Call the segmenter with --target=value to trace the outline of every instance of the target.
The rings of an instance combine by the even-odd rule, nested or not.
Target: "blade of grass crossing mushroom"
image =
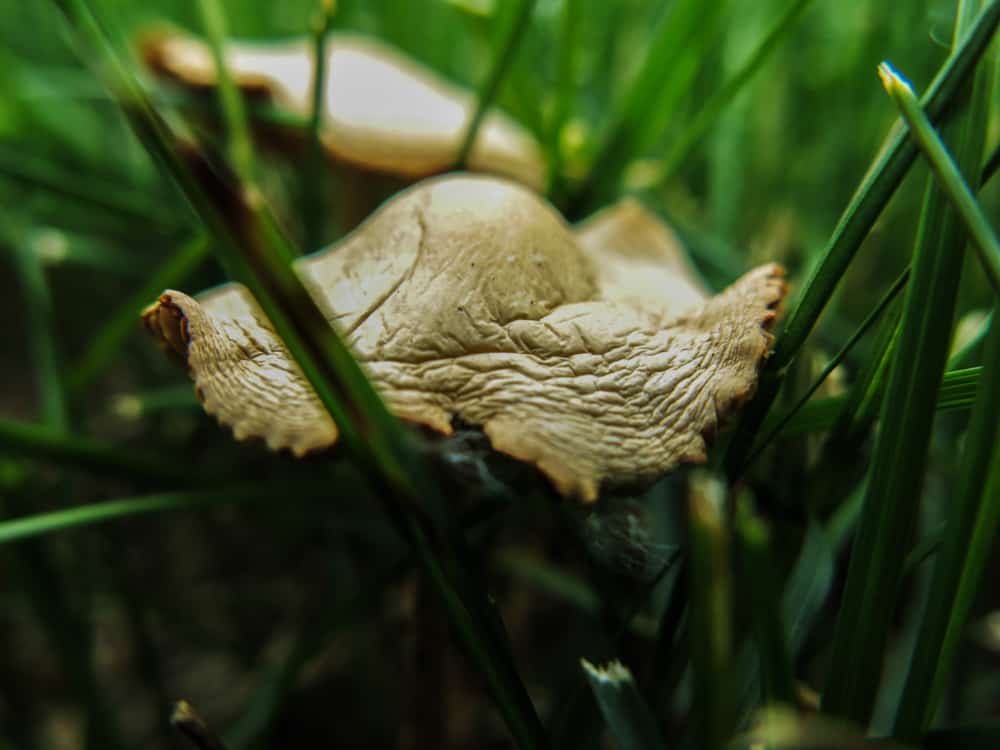
[[[827,712],[864,723],[869,719],[878,687],[886,641],[899,588],[907,544],[915,523],[925,464],[934,413],[934,401],[944,372],[966,237],[960,217],[943,198],[940,187],[932,180],[928,184],[898,343],[891,367],[860,522],[851,556],[845,592],[837,623],[823,707]],[[989,67],[977,71],[965,111],[949,126],[949,139],[955,143],[959,163],[967,175],[980,167],[993,78]],[[962,1],[958,7],[955,40],[963,38],[979,5]]]
[[[479,92],[476,107],[465,131],[455,162],[455,170],[464,169],[475,142],[477,134],[487,111],[495,100],[506,75],[529,26],[535,5],[535,0],[517,0],[518,4],[510,17],[509,25],[497,49],[488,74]]]
[[[695,746],[707,750],[718,750],[726,746],[734,726],[732,686],[732,648],[730,542],[724,517],[724,485],[712,476],[699,472],[692,476],[690,504],[690,628],[693,689],[692,708]]]
[[[436,492],[401,428],[388,411],[335,331],[329,325],[289,265],[296,253],[266,208],[258,190],[208,163],[203,154],[180,143],[152,106],[133,77],[110,48],[84,0],[53,0],[75,28],[84,32],[98,56],[108,84],[137,134],[181,187],[189,201],[216,240],[214,245],[232,277],[248,286],[328,412],[333,417],[346,444],[373,485],[397,531],[408,540],[436,592],[440,595],[462,648],[483,677],[489,692],[519,745],[528,748],[546,747],[547,738],[507,647],[494,628],[492,611],[480,583],[471,579],[440,536],[434,539],[419,512],[420,503],[437,516],[437,529],[446,528],[445,507],[435,502]]]
[[[779,331],[772,354],[763,367],[755,397],[747,406],[731,441],[726,458],[727,474],[737,477],[762,423],[775,399],[788,367],[811,332],[863,241],[901,182],[917,155],[917,147],[902,129],[890,137],[888,144],[882,149],[845,209],[833,232]],[[964,84],[987,47],[1000,21],[1000,0],[994,0],[985,5],[972,24],[963,29],[965,33],[935,77],[921,101],[921,105],[934,121],[941,117],[961,93]]]
[[[1000,325],[994,320],[987,335],[982,378],[965,440],[961,466],[957,475],[957,488],[950,506],[943,543],[937,557],[927,608],[922,621],[896,719],[894,734],[905,740],[917,740],[929,727],[951,668],[959,639],[966,625],[973,598],[978,590],[1000,518],[1000,478],[1000,395]]]
[[[879,74],[887,91],[897,104],[914,138],[930,163],[939,182],[950,198],[953,205],[963,219],[988,279],[996,292],[1000,293],[1000,245],[982,210],[965,181],[960,174],[946,147],[922,111],[909,83],[897,74],[888,63],[883,62],[879,68]]]
[[[209,255],[209,236],[203,231],[168,257],[149,277],[148,281],[116,309],[94,337],[77,364],[70,370],[67,384],[70,391],[77,393],[93,382],[111,363],[125,341],[136,329],[136,319],[139,312],[164,289],[178,285],[199,267]]]
[[[749,496],[743,495],[738,499],[735,517],[735,528],[741,576],[752,583],[753,589],[751,618],[760,666],[762,696],[765,704],[777,702],[794,705],[795,691],[790,654],[782,620],[782,606],[779,594],[780,584],[770,553],[770,531],[760,518],[755,515],[751,507]]]
[[[666,747],[652,711],[641,695],[630,671],[618,661],[613,661],[602,667],[597,667],[583,659],[581,664],[601,712],[615,742],[615,746],[621,750],[661,750]]]
[[[696,146],[716,122],[720,115],[754,77],[788,34],[813,0],[794,0],[786,9],[771,31],[754,51],[736,74],[719,89],[709,99],[687,123],[681,133],[672,142],[671,148],[663,159],[648,188],[654,190],[661,188],[672,179]]]
[[[218,96],[228,137],[228,154],[236,172],[244,182],[253,183],[254,165],[253,145],[242,95],[229,72],[225,61],[226,27],[225,14],[220,0],[197,0],[196,4],[199,12],[216,70]]]
[[[328,39],[336,7],[335,0],[320,0],[312,38],[313,56],[313,78],[311,86],[311,108],[308,131],[309,148],[308,157],[303,167],[302,192],[303,218],[305,226],[305,248],[308,253],[318,249],[324,244],[324,218],[327,207],[327,167],[321,137],[327,75],[327,55]]]

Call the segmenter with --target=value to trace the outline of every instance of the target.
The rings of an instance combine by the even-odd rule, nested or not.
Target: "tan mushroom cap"
[[[711,299],[688,269],[675,236],[639,204],[629,200],[599,214],[573,231],[550,205],[523,187],[495,178],[455,175],[427,180],[394,198],[337,246],[297,261],[297,271],[329,321],[345,336],[390,409],[402,418],[449,434],[454,416],[482,428],[496,450],[538,466],[562,494],[593,502],[602,486],[650,481],[684,461],[705,461],[706,441],[753,389],[772,336],[767,331],[785,291],[782,268],[771,263],[752,271]],[[203,405],[240,438],[261,437],[274,449],[287,448],[300,455],[333,444],[338,432],[260,309],[243,287],[230,284],[194,298],[169,290],[144,314],[147,326],[165,347],[185,357]]]
[[[325,107],[321,138],[331,157],[361,168],[416,179],[444,171],[452,167],[475,106],[475,96],[383,43],[358,34],[332,33],[328,41]],[[237,84],[245,89],[267,94],[292,113],[307,117],[312,107],[313,51],[306,41],[277,44],[228,43],[225,52],[226,65]],[[495,110],[486,115],[468,158],[469,169],[505,175],[538,190],[544,182],[544,159],[536,142],[528,132],[510,118]],[[194,87],[207,87],[216,84],[215,67],[208,46],[196,39],[172,31],[146,34],[140,41],[142,56],[154,71]]]

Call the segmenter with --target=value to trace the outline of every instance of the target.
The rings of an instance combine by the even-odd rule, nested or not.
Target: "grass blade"
[[[688,122],[667,153],[647,189],[656,190],[661,188],[674,177],[694,148],[704,137],[728,106],[754,77],[777,48],[813,0],[794,0],[786,9],[774,27],[750,56],[739,71],[718,90]]]
[[[894,734],[903,739],[917,739],[926,731],[935,712],[975,595],[978,590],[1000,520],[1000,365],[1000,325],[994,320],[987,335],[984,368],[964,445],[964,452],[957,480],[958,484],[935,567],[927,610],[924,614],[895,724]]]
[[[965,239],[961,220],[944,199],[933,180],[926,191],[910,286],[907,292],[899,340],[892,364],[859,527],[853,549],[842,607],[837,622],[830,670],[823,699],[824,711],[867,723],[874,704],[888,631],[900,584],[907,543],[914,528],[923,475],[934,415],[934,400],[945,369]],[[966,112],[952,125],[959,161],[966,174],[978,169],[984,145],[985,123],[992,87],[991,71],[981,69],[975,77]],[[975,11],[974,3],[964,2],[959,4],[955,40],[963,38]]]
[[[917,148],[905,131],[900,130],[892,136],[871,167],[849,203],[804,285],[796,303],[792,306],[776,340],[773,353],[764,366],[756,394],[745,410],[726,454],[726,471],[732,479],[738,476],[760,426],[774,401],[788,368],[814,327],[863,241],[916,158]],[[1000,0],[993,0],[985,6],[954,47],[953,52],[939,71],[921,101],[921,105],[935,123],[955,102],[978,61],[985,51],[1000,21]]]
[[[525,33],[529,27],[536,0],[518,0],[518,5],[514,11],[508,27],[496,52],[491,68],[479,92],[476,108],[469,122],[455,161],[455,170],[464,169],[476,139],[479,128],[488,110],[496,98],[506,75],[510,68]]]
[[[994,290],[1000,293],[1000,245],[980,207],[940,138],[922,111],[910,85],[894,71],[888,63],[882,63],[879,72],[886,90],[895,101],[912,134],[932,167],[939,182],[952,201],[953,205],[965,222],[968,232],[974,241],[973,245],[978,250],[981,263]]]
[[[590,168],[581,193],[574,198],[573,214],[581,208],[594,208],[615,195],[624,170],[653,136],[658,133],[691,85],[701,60],[698,51],[708,46],[707,39],[718,26],[718,21],[728,6],[728,0],[707,4],[694,0],[682,0],[670,5],[654,30],[642,65],[622,99]]]
[[[833,586],[835,575],[835,552],[825,529],[818,523],[814,521],[809,523],[800,548],[799,556],[785,584],[782,600],[783,627],[792,657],[796,658],[804,646],[810,630],[816,622]]]
[[[579,54],[579,37],[582,18],[581,8],[582,0],[564,0],[561,17],[558,56],[557,85],[556,97],[551,116],[546,128],[549,162],[546,186],[546,194],[555,203],[560,203],[564,197],[565,186],[563,180],[563,132],[573,107],[576,76]]]
[[[328,39],[336,7],[334,0],[321,0],[312,40],[313,50],[313,79],[311,89],[311,107],[308,131],[308,157],[303,167],[302,192],[305,232],[305,248],[308,253],[319,249],[324,243],[324,219],[327,210],[328,193],[326,179],[328,166],[321,138],[321,130],[325,108]]]
[[[56,431],[66,430],[68,422],[63,381],[53,325],[53,310],[52,301],[41,257],[29,242],[12,247],[15,267],[24,292],[24,317],[28,332],[28,340],[32,350],[32,360],[35,366],[40,407],[39,420],[45,426]]]
[[[790,407],[782,417],[774,421],[774,426],[767,430],[768,425],[765,421],[764,437],[759,440],[757,446],[747,460],[750,464],[769,445],[805,405],[827,378],[844,360],[859,340],[863,337],[905,286],[909,278],[909,268],[897,279],[879,302],[839,351],[823,368],[812,384],[794,405]]]
[[[95,336],[75,367],[70,372],[67,379],[68,390],[78,393],[92,383],[112,362],[131,333],[139,328],[137,322],[141,310],[164,289],[176,286],[196,270],[207,259],[209,248],[209,238],[205,233],[201,233],[170,256],[150,275],[149,280],[110,315],[108,320]]]
[[[99,502],[61,510],[0,521],[0,545],[67,530],[139,515],[201,508],[224,504],[237,504],[285,498],[290,490],[287,484],[269,486],[256,483],[213,490],[167,493]],[[329,486],[314,483],[298,487],[295,491],[301,499],[310,496],[326,496],[329,492]]]
[[[242,95],[228,71],[225,59],[226,27],[225,14],[220,0],[197,0],[197,5],[216,70],[217,90],[228,138],[228,152],[229,158],[236,172],[244,182],[252,182],[254,171],[253,145]]]
[[[690,624],[693,688],[692,709],[696,746],[705,750],[719,750],[729,741],[734,724],[731,690],[732,670],[731,575],[729,557],[729,540],[724,521],[724,488],[720,481],[700,473],[692,478],[690,506],[691,558],[691,601]]]
[[[116,182],[88,172],[86,180],[82,180],[79,172],[24,151],[3,145],[0,149],[0,177],[14,181],[32,189],[39,188],[65,198],[75,203],[81,203],[127,222],[154,226],[165,232],[177,231],[179,223],[146,197],[149,186],[137,186],[131,189],[124,188]]]
[[[805,405],[785,426],[779,434],[780,438],[787,438],[835,429],[849,409],[851,397],[847,395],[826,398],[812,401]],[[937,399],[936,411],[945,412],[972,408],[982,371],[980,366],[958,370],[952,370],[945,374]]]
[[[749,497],[743,495],[737,503],[735,527],[741,574],[744,581],[749,581],[753,588],[751,620],[759,659],[763,700],[766,704],[776,702],[795,705],[795,687],[789,650],[782,622],[782,608],[779,594],[780,584],[770,553],[770,530],[751,510]]]
[[[185,462],[168,456],[143,453],[132,448],[126,449],[111,443],[69,434],[60,429],[53,429],[43,425],[29,424],[0,418],[0,450],[23,458],[50,460],[65,466],[73,466],[98,473],[131,478],[143,481],[155,480],[177,485],[184,485],[205,478],[194,476],[190,465],[184,466]]]
[[[622,750],[657,750],[665,747],[657,722],[646,702],[640,694],[630,671],[618,661],[614,661],[603,667],[596,667],[584,659],[581,663],[598,705],[615,741],[615,745]]]

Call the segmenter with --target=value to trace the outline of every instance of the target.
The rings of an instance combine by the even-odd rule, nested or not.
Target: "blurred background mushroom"
[[[322,113],[318,133],[323,152],[346,183],[340,219],[346,230],[358,223],[390,194],[415,180],[451,169],[458,163],[465,135],[475,114],[475,95],[381,41],[358,33],[332,32],[327,39]],[[302,147],[307,142],[315,73],[315,56],[309,39],[262,43],[227,41],[224,51],[225,63],[233,81],[249,101],[273,106],[266,118],[255,118],[260,144],[285,149]],[[469,170],[506,176],[538,191],[543,187],[546,162],[536,141],[526,129],[505,114],[493,108],[484,115],[462,166]],[[198,38],[170,27],[160,27],[142,34],[137,41],[141,57],[151,72],[193,93],[210,94],[219,82],[210,47]]]

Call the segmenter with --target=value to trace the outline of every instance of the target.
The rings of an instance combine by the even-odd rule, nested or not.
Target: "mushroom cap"
[[[476,104],[474,95],[383,43],[356,33],[331,32],[326,50],[325,107],[320,136],[327,153],[335,159],[361,168],[416,179],[448,170],[453,165]],[[311,45],[302,40],[285,43],[226,43],[225,62],[236,83],[246,90],[269,96],[287,110],[306,118],[312,109],[313,53]],[[544,159],[536,142],[526,130],[498,110],[490,110],[482,122],[467,161],[470,170],[502,174],[539,190],[544,180]],[[160,31],[144,34],[139,43],[143,59],[153,71],[192,87],[210,87],[216,84],[216,71],[210,51],[202,41],[177,32]]]
[[[537,466],[562,494],[593,502],[602,485],[629,485],[653,480],[683,461],[705,461],[706,441],[753,389],[772,336],[767,331],[785,291],[782,268],[772,263],[755,269],[712,298],[690,272],[674,234],[639,204],[628,200],[597,215],[574,230],[541,198],[514,183],[482,176],[452,175],[424,181],[394,198],[339,244],[296,262],[296,270],[328,320],[345,337],[390,409],[400,417],[448,435],[454,416],[483,429],[494,449]],[[232,428],[237,438],[262,437],[272,449],[288,448],[300,455],[335,443],[337,429],[246,288],[231,283],[195,298],[170,290],[145,312],[146,325],[167,349],[185,358],[205,409]]]

